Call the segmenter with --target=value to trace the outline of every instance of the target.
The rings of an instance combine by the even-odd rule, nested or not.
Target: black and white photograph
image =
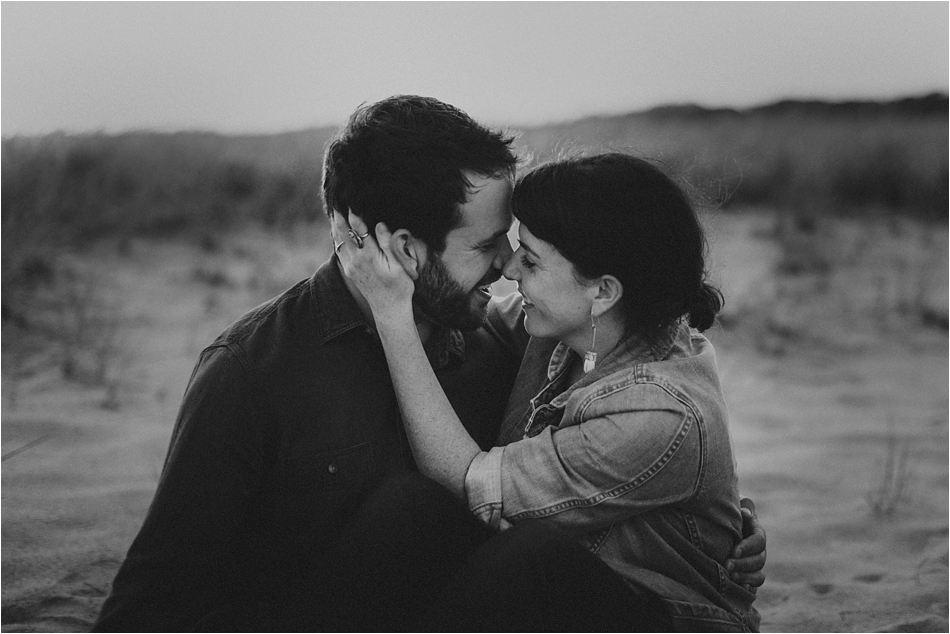
[[[42,2],[0,2],[2,298],[2,632],[939,632],[948,630],[950,474],[950,224],[950,5],[946,2]]]

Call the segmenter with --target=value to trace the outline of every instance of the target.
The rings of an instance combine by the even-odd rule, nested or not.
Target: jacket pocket
[[[376,455],[374,443],[370,441],[346,449],[320,454],[288,456],[282,463],[282,479],[288,491],[296,493],[331,494],[335,492],[349,492],[362,489],[380,465]]]

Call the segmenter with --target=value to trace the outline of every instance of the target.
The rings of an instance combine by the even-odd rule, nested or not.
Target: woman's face
[[[509,260],[504,270],[504,276],[518,283],[518,289],[524,299],[525,327],[531,336],[557,339],[577,350],[585,350],[589,341],[591,322],[591,308],[598,286],[581,284],[575,274],[574,266],[550,244],[535,237],[524,225],[519,224],[519,247]]]

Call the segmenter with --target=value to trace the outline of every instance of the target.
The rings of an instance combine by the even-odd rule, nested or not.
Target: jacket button
[[[338,469],[336,465],[334,464],[329,464],[328,469],[329,473],[332,473],[330,474],[336,473]]]

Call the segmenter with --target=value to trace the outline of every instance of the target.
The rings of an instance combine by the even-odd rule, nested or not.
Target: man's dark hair
[[[710,328],[722,306],[723,298],[719,290],[707,282],[705,263],[706,242],[704,232],[689,198],[681,187],[653,163],[621,153],[607,153],[592,156],[569,158],[540,166],[521,177],[514,190],[512,201],[513,215],[536,237],[552,245],[573,264],[577,273],[588,280],[608,273],[618,278],[625,289],[621,301],[628,331],[654,342],[684,315],[691,325],[701,331]]]
[[[444,250],[446,234],[460,222],[459,205],[465,203],[471,185],[463,171],[491,177],[513,176],[517,160],[511,148],[513,137],[480,125],[459,109],[432,98],[400,94],[356,109],[338,136],[328,144],[324,159],[323,195],[327,213],[353,211],[372,229],[379,222],[385,222],[390,230],[406,229],[437,253]]]

